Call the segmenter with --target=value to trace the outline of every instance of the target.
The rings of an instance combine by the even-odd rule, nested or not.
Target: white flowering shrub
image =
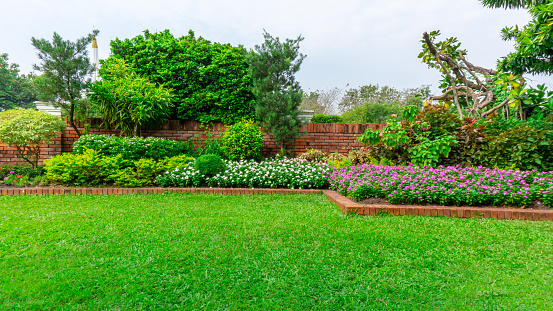
[[[175,186],[184,187],[205,185],[215,187],[234,187],[267,188],[310,189],[324,188],[328,188],[329,184],[328,177],[332,169],[326,164],[318,162],[309,162],[305,160],[297,159],[272,159],[267,161],[257,162],[253,160],[229,161],[225,161],[226,170],[212,177],[202,175],[191,165],[185,168],[179,168],[165,173],[156,178],[156,183],[162,186]]]

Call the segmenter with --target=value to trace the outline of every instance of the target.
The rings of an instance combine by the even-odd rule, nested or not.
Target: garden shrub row
[[[91,134],[81,136],[73,145],[73,154],[84,154],[87,149],[91,149],[108,156],[114,156],[121,155],[124,160],[135,160],[147,158],[160,159],[177,156],[183,154],[192,154],[192,148],[188,142],[169,140],[151,137],[146,138],[140,137],[124,137],[109,135],[104,135]]]
[[[420,112],[418,107],[408,106],[403,111],[403,120],[399,121],[395,118],[389,119],[383,132],[369,129],[358,139],[363,143],[368,145],[367,149],[372,157],[388,159],[399,165],[415,164],[420,166],[425,165],[435,166],[444,165],[480,166],[544,171],[553,170],[553,119],[531,119],[525,123],[504,119],[498,115],[494,115],[479,121],[473,118],[467,118],[461,119],[445,105],[430,105]]]

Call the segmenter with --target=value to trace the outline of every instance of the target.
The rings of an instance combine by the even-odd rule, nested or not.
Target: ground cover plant
[[[532,201],[539,200],[548,207],[553,207],[553,172],[522,171],[512,170],[491,169],[483,167],[469,167],[453,166],[432,168],[428,166],[419,167],[415,166],[399,166],[363,164],[355,166],[347,166],[333,171],[330,177],[330,188],[358,200],[369,198],[384,198],[394,204],[407,203],[429,203],[445,205],[469,205],[473,206],[482,205],[511,205],[524,207],[529,205]]]
[[[244,187],[267,188],[287,188],[294,189],[317,188],[324,188],[328,187],[328,175],[331,170],[330,166],[321,162],[310,162],[306,160],[298,159],[269,159],[259,162],[252,160],[228,161],[224,161],[225,170],[220,173],[210,176],[201,174],[199,170],[192,165],[184,168],[178,168],[157,177],[156,183],[162,186],[179,186],[181,187],[205,185],[215,187]]]
[[[32,196],[0,197],[0,309],[29,309],[38,310],[61,309],[133,309],[180,310],[185,309],[332,310],[553,310],[553,224],[549,222],[507,221],[426,217],[352,217],[343,214],[322,195],[277,195],[235,196],[167,194],[161,195],[88,196]]]

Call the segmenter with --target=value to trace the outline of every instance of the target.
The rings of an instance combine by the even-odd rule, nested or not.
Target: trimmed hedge
[[[168,140],[159,138],[150,137],[146,138],[138,137],[123,137],[108,135],[103,135],[92,134],[81,136],[73,145],[73,154],[83,154],[86,149],[91,149],[103,154],[111,156],[121,155],[126,160],[135,160],[147,158],[160,159],[177,156],[183,154],[192,154],[193,150],[188,142]]]

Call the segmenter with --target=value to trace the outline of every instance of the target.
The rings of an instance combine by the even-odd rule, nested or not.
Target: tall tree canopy
[[[201,37],[196,38],[191,30],[188,35],[176,38],[167,30],[156,33],[150,33],[147,29],[143,34],[130,39],[121,40],[117,39],[111,42],[111,57],[124,59],[139,75],[173,90],[175,109],[172,116],[187,120],[195,120],[203,122],[220,121],[227,123],[231,123],[254,116],[254,97],[250,90],[251,80],[247,73],[248,66],[245,60],[246,51],[242,46],[234,47],[228,44],[213,43]]]
[[[40,70],[43,74],[38,78],[36,83],[40,99],[47,100],[52,100],[54,104],[58,105],[67,113],[69,124],[76,132],[79,137],[81,134],[74,122],[74,118],[76,105],[83,103],[82,98],[90,80],[89,75],[93,71],[93,66],[89,60],[87,46],[93,41],[93,36],[100,32],[96,29],[94,32],[73,42],[69,40],[65,40],[58,34],[54,32],[52,41],[32,37],[32,44],[37,50],[37,55],[41,62],[33,66],[35,70]]]
[[[18,107],[26,108],[30,108],[34,107],[33,101],[36,101],[36,93],[31,83],[32,77],[31,75],[20,75],[19,70],[19,65],[14,63],[10,64],[8,61],[8,54],[0,54],[0,111],[11,109]]]
[[[513,40],[515,45],[515,51],[511,53],[499,60],[498,69],[511,72],[518,74],[528,73],[533,74],[553,74],[553,0],[481,0],[484,6],[498,8],[527,8],[533,19],[528,24],[521,28],[517,26],[513,27],[507,27],[502,30],[502,38],[505,40]]]

